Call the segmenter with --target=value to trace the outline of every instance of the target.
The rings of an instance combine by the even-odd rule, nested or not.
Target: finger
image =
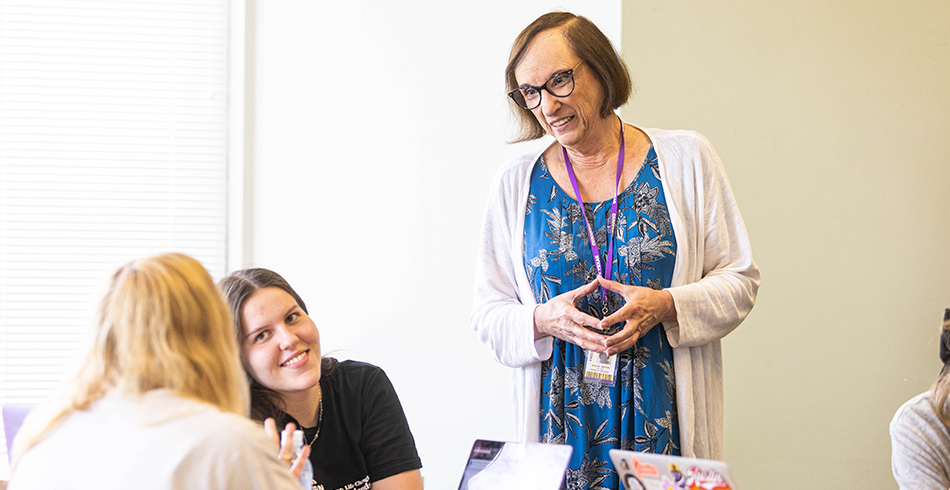
[[[279,450],[280,443],[279,434],[276,427],[276,421],[272,418],[267,418],[264,422],[264,428],[265,432],[270,438],[273,442],[274,447]]]
[[[612,292],[623,294],[624,288],[629,286],[602,277],[598,275],[596,281],[599,286]]]
[[[626,322],[627,325],[632,325],[642,334],[661,322],[653,312],[647,311],[642,307],[638,306],[632,306],[628,304],[618,310],[601,321],[601,327],[606,328],[619,322]]]
[[[586,325],[597,328],[601,320],[583,312],[578,309],[573,305],[565,306],[565,310],[562,314],[562,318],[575,324],[580,325]]]
[[[603,331],[602,323],[600,319],[584,313],[578,310],[577,310],[572,319],[573,322],[580,326],[586,325]]]
[[[618,333],[606,339],[607,353],[611,355],[630,348],[656,324],[644,323],[637,324],[633,322],[628,322],[628,326]]]
[[[623,321],[633,321],[638,324],[642,329],[645,326],[649,327],[659,322],[658,315],[654,308],[655,304],[651,299],[652,290],[636,286],[629,286],[617,284],[626,289],[625,304],[612,314],[606,317],[601,321],[600,326],[606,328],[616,323]]]
[[[602,353],[606,353],[607,349],[602,340],[595,342],[590,341],[585,339],[577,338],[568,341],[586,350],[593,352]]]
[[[634,309],[628,304],[626,304],[616,311],[602,319],[598,319],[598,328],[602,329],[606,329],[617,323],[623,322],[632,321],[635,313]]]
[[[595,290],[598,286],[598,282],[596,279],[571,291],[573,295],[574,301],[590,293]]]
[[[305,461],[307,461],[310,455],[311,447],[307,445],[304,445],[290,469],[295,478],[299,478],[305,465]]]
[[[293,423],[288,423],[284,429],[288,435],[282,438],[283,440],[280,446],[279,453],[279,458],[289,466],[293,456],[293,439],[292,435],[296,427]]]
[[[637,342],[641,336],[639,330],[633,327],[628,327],[617,333],[606,340],[607,346],[605,353],[609,355],[613,355],[630,348]]]
[[[563,330],[560,337],[561,339],[579,346],[587,350],[598,352],[604,352],[607,346],[604,342],[605,338],[601,335],[590,331],[582,327],[570,327]]]
[[[597,289],[598,285],[597,281],[595,280],[573,290],[568,294],[572,294],[572,302],[571,306],[574,314],[569,316],[570,319],[579,325],[585,325],[600,329],[600,319],[584,313],[577,309],[575,305],[576,301]]]

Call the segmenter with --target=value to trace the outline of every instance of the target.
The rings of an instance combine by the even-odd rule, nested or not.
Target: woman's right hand
[[[299,478],[304,467],[304,463],[309,457],[311,449],[309,445],[304,444],[296,461],[293,460],[293,437],[286,437],[284,442],[281,446],[280,439],[280,434],[277,430],[274,418],[267,418],[264,423],[265,432],[272,440],[275,447],[278,451],[278,457],[281,462],[287,466],[295,478]],[[291,435],[297,427],[292,423],[288,423],[285,428]]]
[[[600,320],[578,310],[575,305],[579,299],[595,290],[598,286],[597,280],[573,290],[563,293],[536,307],[534,315],[535,340],[550,336],[572,343],[587,350],[602,353],[606,351],[605,337],[582,326],[586,325],[599,329]]]

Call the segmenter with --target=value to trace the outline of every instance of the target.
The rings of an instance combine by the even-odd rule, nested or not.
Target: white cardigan
[[[677,245],[676,261],[669,291],[674,299],[678,321],[663,323],[673,349],[682,455],[723,460],[722,426],[723,384],[720,339],[737,327],[753,307],[760,279],[759,271],[753,260],[749,239],[721,162],[710,143],[701,135],[693,131],[644,129],[654,146]],[[533,312],[537,305],[523,263],[524,212],[529,192],[531,171],[541,152],[533,152],[512,160],[498,172],[487,200],[478,255],[471,325],[499,362],[514,369],[513,382],[516,433],[520,441],[539,441],[541,362],[553,354],[553,338],[534,340]]]

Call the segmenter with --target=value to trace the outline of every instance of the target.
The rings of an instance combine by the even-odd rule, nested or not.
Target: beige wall
[[[623,51],[639,91],[622,112],[627,121],[646,126],[696,129],[709,137],[722,157],[744,216],[763,275],[757,306],[744,324],[724,341],[726,454],[741,487],[753,489],[814,488],[896,488],[890,473],[889,420],[902,402],[927,388],[938,371],[937,332],[944,307],[950,307],[950,48],[950,3],[945,0],[903,1],[794,1],[729,0],[721,2],[626,0],[623,6]]]

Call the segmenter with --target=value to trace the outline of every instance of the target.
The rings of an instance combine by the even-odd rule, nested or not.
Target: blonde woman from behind
[[[915,397],[903,404],[896,413],[890,425],[890,432],[892,444],[892,472],[901,490],[947,490],[950,486],[950,406],[950,309],[946,309],[940,339],[940,357],[944,365],[930,390]]]
[[[86,353],[76,374],[51,401],[31,412],[14,443],[14,458],[10,490],[49,489],[178,489],[299,489],[287,467],[278,460],[272,443],[259,427],[246,418],[249,396],[234,337],[229,312],[207,271],[195,259],[179,254],[165,254],[130,262],[115,271],[99,304]]]

